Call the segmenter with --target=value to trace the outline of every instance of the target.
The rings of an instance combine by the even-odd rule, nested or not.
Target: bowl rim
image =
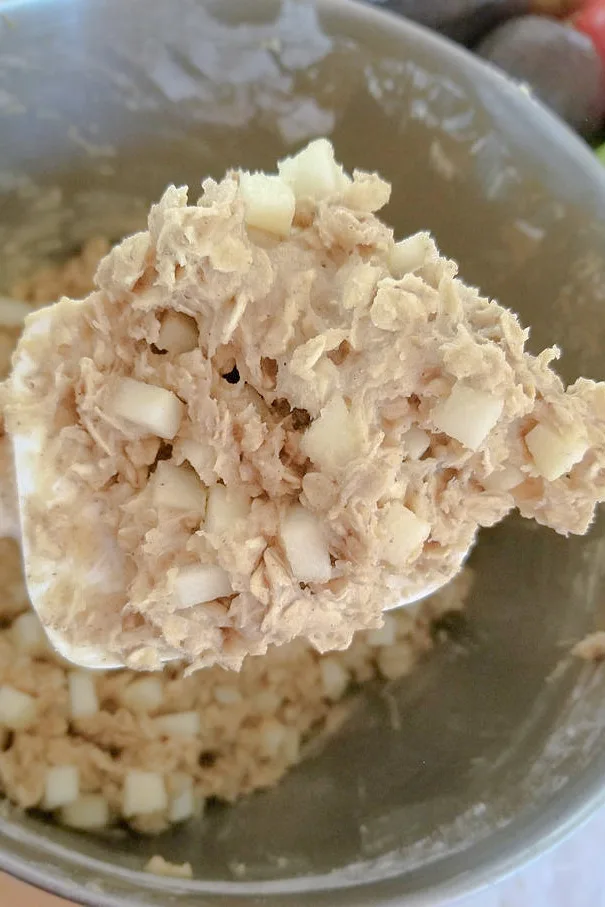
[[[539,815],[533,816],[526,829],[503,843],[496,852],[468,865],[445,881],[436,882],[419,891],[408,893],[396,888],[406,872],[368,883],[351,881],[337,884],[338,872],[312,877],[315,884],[308,888],[309,877],[265,883],[205,883],[201,880],[188,882],[152,876],[141,871],[118,868],[107,862],[79,855],[35,832],[21,828],[0,815],[0,870],[27,884],[46,892],[89,907],[131,907],[158,904],[157,895],[170,897],[170,903],[206,907],[246,907],[252,901],[272,907],[297,907],[303,894],[310,907],[366,907],[370,904],[379,904],[383,907],[433,907],[471,895],[503,881],[558,846],[605,805],[605,754],[602,772],[593,771],[565,786]],[[315,3],[320,14],[338,13],[390,32],[393,36],[412,37],[420,45],[453,61],[461,61],[466,72],[481,79],[535,118],[537,132],[554,134],[560,150],[567,153],[572,166],[586,169],[596,185],[601,182],[603,200],[605,204],[605,170],[582,139],[518,83],[491,64],[446,37],[386,8],[357,0],[294,0]],[[100,884],[83,885],[58,872],[50,861],[54,857],[89,867]],[[143,894],[150,891],[152,902],[142,901],[130,894],[110,894],[102,886],[117,877]],[[10,17],[11,10],[33,7],[48,0],[6,0],[1,11]],[[27,850],[31,859],[5,850],[8,841]],[[467,849],[451,856],[456,859],[473,853]]]

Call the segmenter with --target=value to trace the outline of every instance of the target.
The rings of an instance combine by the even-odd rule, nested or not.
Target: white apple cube
[[[458,382],[454,387],[449,397],[434,408],[431,414],[431,418],[436,428],[457,440],[462,444],[472,450],[477,450],[497,423],[502,413],[504,404],[502,399],[484,391],[479,391]]]
[[[218,565],[201,564],[183,568],[177,575],[174,589],[179,608],[187,608],[231,595],[233,591],[228,573]]]
[[[0,725],[11,730],[23,730],[29,727],[37,720],[38,714],[37,703],[34,697],[20,691],[9,685],[5,684],[0,687]]]
[[[154,854],[145,865],[144,871],[153,875],[164,878],[183,879],[193,879],[193,870],[191,864],[187,862],[183,863],[175,863],[168,861],[159,854]]]
[[[287,726],[270,717],[263,725],[261,737],[263,748],[267,754],[274,757],[278,754],[285,742],[287,734]]]
[[[301,734],[297,728],[292,726],[286,726],[285,731],[285,738],[282,745],[282,751],[289,764],[294,764],[299,760],[300,756]]]
[[[99,712],[99,702],[97,694],[95,680],[93,674],[82,671],[73,671],[68,674],[68,686],[71,717],[75,719],[84,718],[92,716]]]
[[[247,494],[239,489],[228,489],[225,485],[217,484],[208,489],[208,494],[205,527],[207,532],[218,535],[225,535],[232,531],[236,523],[248,518],[250,512],[251,500]]]
[[[165,812],[168,808],[169,804],[168,796],[163,775],[157,772],[137,770],[130,770],[125,777],[123,793],[123,813],[125,817],[131,817],[139,815],[146,815]]]
[[[350,682],[350,675],[340,662],[335,659],[324,657],[319,661],[319,667],[325,696],[330,700],[336,702],[342,698]]]
[[[197,804],[194,792],[193,780],[190,776],[183,773],[177,773],[171,779],[171,787],[174,791],[171,795],[168,816],[170,822],[175,823],[183,822],[194,816],[197,810]]]
[[[486,490],[492,492],[507,492],[519,485],[525,480],[526,476],[519,468],[512,466],[506,466],[492,473],[483,480],[483,485]]]
[[[406,274],[413,272],[428,262],[436,260],[439,254],[436,244],[428,232],[420,232],[394,245],[389,255],[389,265],[391,272],[396,279],[400,279]]]
[[[311,582],[324,583],[332,577],[332,569],[329,551],[324,530],[321,521],[312,513],[301,505],[297,504],[289,508],[281,521],[280,538],[294,577],[300,582]]]
[[[158,717],[153,720],[156,731],[161,735],[169,737],[195,737],[201,732],[201,722],[199,713],[194,711],[187,712],[167,714]]]
[[[132,681],[126,688],[121,691],[120,698],[123,705],[127,708],[134,712],[148,713],[156,710],[161,707],[164,697],[164,685],[161,677],[151,676],[138,678]]]
[[[162,318],[157,345],[158,349],[165,351],[172,355],[179,355],[197,348],[199,341],[199,332],[195,319],[183,313],[170,310]]]
[[[239,690],[234,687],[226,686],[215,686],[213,693],[215,701],[223,705],[235,705],[241,703],[243,699],[242,695]]]
[[[587,440],[574,432],[563,434],[545,424],[539,423],[525,436],[525,441],[538,472],[549,481],[554,481],[570,471],[573,467],[582,460],[588,449]]]
[[[190,439],[182,439],[179,443],[179,449],[183,458],[187,460],[197,473],[201,475],[208,470],[212,470],[216,461],[216,455],[210,446]]]
[[[118,417],[130,422],[145,432],[171,441],[178,432],[184,414],[184,405],[174,393],[162,387],[152,385],[130,378],[120,378],[116,384],[111,404],[112,412]]]
[[[421,549],[430,534],[431,528],[429,523],[421,519],[412,511],[398,501],[393,501],[386,505],[379,515],[380,553],[383,559],[395,569],[404,569],[409,562],[420,553]]]
[[[343,191],[347,188],[349,181],[342,167],[336,162],[333,145],[326,139],[322,138],[311,142],[308,146],[292,157],[287,158],[278,163],[278,168],[280,176],[292,189],[297,199],[309,199],[317,201],[327,198]]]
[[[405,434],[402,439],[404,452],[408,458],[415,460],[419,459],[428,450],[431,441],[430,436],[427,432],[414,425]]]
[[[360,457],[363,452],[363,438],[360,430],[342,397],[336,396],[322,410],[320,415],[307,430],[301,439],[300,445],[302,452],[318,466],[328,472],[335,471],[345,467],[352,461]]]
[[[110,822],[110,810],[109,805],[105,797],[99,794],[86,794],[67,804],[61,809],[60,816],[61,823],[67,826],[78,830],[91,831],[105,828]]]
[[[43,808],[48,811],[52,811],[77,800],[79,796],[79,772],[77,767],[72,765],[54,766],[47,771],[43,801]]]
[[[287,236],[290,232],[295,212],[296,202],[293,190],[287,183],[278,176],[259,173],[241,173],[240,178],[240,191],[245,205],[245,221],[248,226],[266,231],[279,236]]]
[[[186,465],[177,466],[167,461],[160,461],[153,477],[153,502],[156,507],[164,507],[182,511],[204,513],[206,507],[207,493],[194,469]]]
[[[39,619],[35,613],[27,611],[15,619],[11,626],[11,635],[15,645],[19,651],[32,656],[47,654],[50,650],[50,646],[46,635],[43,629]]]
[[[377,666],[382,676],[388,680],[395,680],[410,674],[418,660],[418,652],[409,640],[402,640],[395,645],[383,648],[379,650],[377,660]]]

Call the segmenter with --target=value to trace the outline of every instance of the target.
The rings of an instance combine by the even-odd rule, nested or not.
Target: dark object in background
[[[371,3],[407,17],[412,20],[446,35],[456,41],[468,46],[472,46],[492,29],[510,18],[536,12],[557,16],[566,15],[578,6],[578,0],[370,0]]]
[[[497,28],[476,48],[477,53],[520,81],[529,84],[538,98],[587,139],[598,130],[605,116],[605,68],[590,38],[569,26],[550,19],[536,16],[525,16],[508,21]]]

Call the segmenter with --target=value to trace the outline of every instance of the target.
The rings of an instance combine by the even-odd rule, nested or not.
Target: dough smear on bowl
[[[513,313],[462,283],[427,233],[398,242],[376,215],[389,199],[390,186],[374,173],[344,174],[328,141],[320,139],[279,165],[276,175],[230,172],[220,183],[208,178],[198,201],[189,203],[187,189],[170,187],[149,215],[147,230],[123,240],[98,266],[95,291],[80,301],[65,299],[28,317],[4,396],[6,424],[15,447],[28,589],[44,624],[76,646],[100,645],[130,668],[155,670],[171,659],[183,659],[192,669],[213,665],[239,670],[245,657],[301,637],[321,652],[348,647],[356,630],[380,627],[385,609],[436,588],[456,574],[480,527],[491,526],[513,509],[564,534],[586,532],[605,493],[605,385],[581,379],[567,389],[552,368],[556,348],[534,357],[524,350],[528,334]]]

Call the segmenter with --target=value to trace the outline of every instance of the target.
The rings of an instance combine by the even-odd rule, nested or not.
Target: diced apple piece
[[[363,440],[361,432],[342,397],[336,396],[322,410],[320,415],[307,430],[301,439],[300,446],[303,453],[317,465],[328,472],[344,468],[353,460],[361,456],[363,449]]]
[[[526,476],[519,468],[512,466],[505,466],[485,478],[483,485],[486,490],[492,492],[507,492],[519,485],[525,480]]]
[[[72,765],[54,766],[48,770],[46,775],[43,808],[49,811],[54,810],[78,800],[79,794],[79,772],[77,767]]]
[[[296,579],[300,582],[326,582],[332,577],[332,570],[329,551],[323,527],[319,519],[312,513],[301,505],[297,504],[289,508],[281,522],[280,535],[289,564]]]
[[[437,259],[439,254],[436,244],[428,232],[420,232],[394,245],[389,258],[389,265],[391,272],[396,279],[402,278],[405,274],[413,272],[429,262]]]
[[[564,434],[540,422],[526,435],[525,440],[528,448],[538,472],[549,481],[554,481],[570,471],[574,466],[582,460],[588,449],[587,440],[574,432]]]
[[[409,640],[402,640],[395,645],[382,648],[378,653],[377,662],[377,666],[382,676],[388,680],[395,680],[410,674],[418,660],[418,654],[417,650]]]
[[[391,646],[396,642],[396,623],[392,616],[385,614],[383,626],[367,632],[365,637],[368,644],[373,647],[379,648]]]
[[[241,173],[240,178],[240,189],[245,207],[245,221],[248,226],[266,231],[279,236],[287,236],[290,231],[295,211],[296,202],[293,190],[287,183],[278,176],[259,173]]]
[[[213,693],[215,701],[223,705],[234,705],[242,702],[242,695],[238,689],[226,685],[224,686],[216,686]]]
[[[201,732],[201,722],[199,713],[194,711],[168,714],[160,716],[154,719],[154,726],[158,732],[162,735],[170,737],[180,736],[185,737],[195,737]]]
[[[497,423],[503,411],[503,400],[485,391],[479,391],[458,382],[454,387],[449,397],[434,408],[431,415],[432,420],[437,429],[449,435],[471,450],[477,450]]]
[[[208,496],[205,526],[206,531],[212,534],[223,535],[230,533],[237,522],[248,518],[250,512],[251,498],[240,489],[229,489],[223,485],[218,484],[211,487],[208,492]]]
[[[172,355],[177,355],[188,352],[198,347],[199,339],[199,332],[195,319],[183,313],[170,310],[162,318],[157,345],[158,349],[165,351]]]
[[[421,519],[414,513],[400,502],[394,501],[386,505],[380,514],[379,523],[379,529],[381,540],[380,552],[383,559],[396,569],[403,569],[415,555],[419,554],[424,543],[430,535],[431,528],[429,523]]]
[[[163,775],[157,772],[137,770],[130,770],[125,777],[123,795],[123,813],[125,817],[165,812],[169,805],[168,796]]]
[[[319,665],[325,696],[329,699],[336,702],[342,698],[350,682],[350,675],[338,660],[324,657],[320,660]]]
[[[273,718],[268,718],[262,726],[260,739],[265,753],[274,758],[279,755],[283,756],[289,764],[293,764],[298,761],[300,754],[300,744],[301,740],[300,733],[296,728],[280,722]]]
[[[292,726],[285,726],[285,737],[282,746],[282,750],[286,759],[289,764],[294,764],[299,760],[300,756],[301,735],[299,730]]]
[[[39,619],[35,613],[29,611],[22,614],[14,620],[11,629],[12,638],[18,650],[32,656],[44,654],[50,652],[50,646],[46,635],[43,629]]]
[[[190,439],[182,439],[179,445],[179,449],[182,456],[189,462],[196,472],[200,475],[204,474],[208,470],[212,470],[216,461],[216,455],[210,446]]]
[[[71,671],[68,676],[68,686],[70,702],[70,711],[72,718],[76,719],[89,717],[98,713],[99,709],[99,702],[96,690],[96,686],[93,674],[82,671]]]
[[[318,201],[344,191],[348,187],[349,181],[342,167],[336,162],[333,145],[326,139],[322,138],[313,141],[296,155],[282,160],[278,165],[279,175],[292,189],[297,199],[303,199],[307,198]]]
[[[414,425],[403,437],[403,445],[406,456],[415,460],[420,458],[428,449],[430,445],[430,435],[425,431]]]
[[[150,676],[138,678],[132,681],[125,689],[121,691],[120,698],[123,705],[134,712],[148,713],[157,710],[162,704],[164,697],[164,685],[161,677]]]
[[[190,862],[180,863],[174,863],[167,860],[159,854],[154,854],[149,860],[145,866],[144,871],[153,875],[164,878],[183,879],[193,879],[193,870]]]
[[[9,685],[1,685],[0,690],[0,725],[11,730],[22,730],[31,726],[36,720],[38,716],[37,703],[34,697],[20,691]]]
[[[229,576],[225,570],[218,565],[200,564],[181,569],[176,578],[175,585],[176,597],[180,608],[188,608],[198,604],[209,602],[219,598],[231,595],[233,591]]]
[[[61,811],[60,816],[61,823],[77,830],[90,831],[104,828],[109,824],[110,812],[109,805],[105,797],[99,794],[87,794],[81,796],[76,800],[64,806]]]
[[[277,755],[284,744],[287,734],[287,726],[279,722],[273,718],[269,718],[262,727],[261,742],[266,753],[273,757]]]
[[[203,514],[206,507],[207,493],[194,469],[186,465],[178,466],[166,461],[162,461],[158,463],[153,480],[153,499],[155,507],[166,507],[184,511],[193,511]]]
[[[132,423],[144,431],[167,440],[173,439],[177,433],[183,417],[184,405],[174,393],[164,388],[129,378],[122,378],[117,382],[112,401],[111,408],[115,415]]]
[[[198,810],[198,804],[194,792],[193,780],[190,776],[183,773],[177,773],[171,779],[171,790],[175,791],[171,794],[168,815],[170,822],[175,823],[183,822],[195,815]]]

